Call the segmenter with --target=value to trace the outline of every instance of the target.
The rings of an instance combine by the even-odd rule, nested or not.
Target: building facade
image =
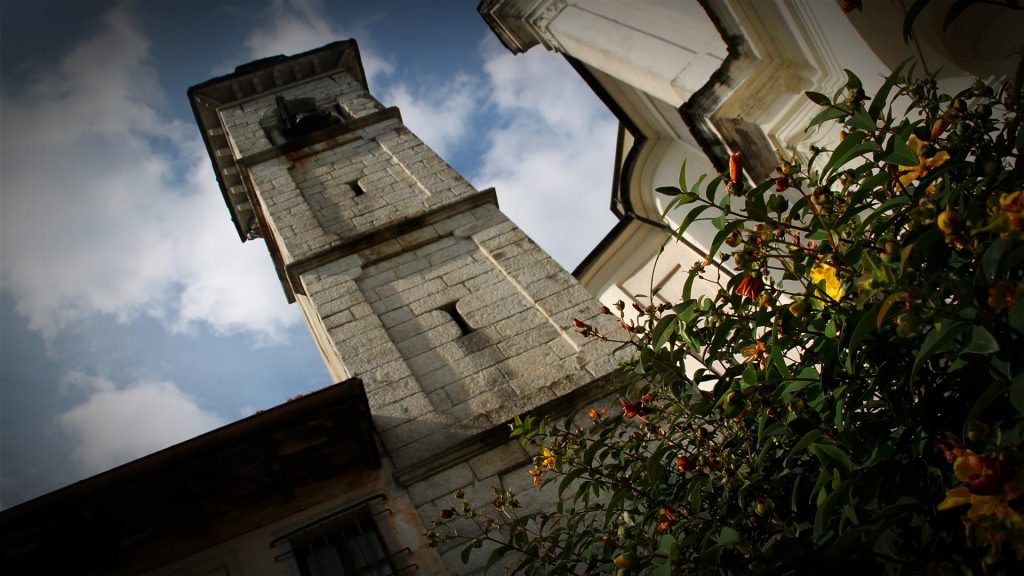
[[[867,95],[873,94],[894,67],[914,57],[918,74],[932,73],[943,88],[955,93],[968,85],[974,76],[1012,78],[1022,46],[1019,30],[1024,26],[1024,14],[981,4],[969,6],[944,30],[950,0],[935,0],[918,15],[911,40],[904,42],[905,2],[882,0],[650,0],[629,3],[612,0],[482,0],[477,9],[505,47],[514,53],[543,48],[563,54],[621,121],[611,205],[620,222],[574,272],[584,286],[606,302],[637,300],[635,294],[648,294],[650,286],[660,287],[660,298],[669,301],[678,298],[690,267],[704,259],[716,231],[708,221],[691,224],[682,242],[672,241],[668,229],[677,226],[686,215],[685,209],[663,213],[669,198],[654,192],[658,186],[676,186],[684,159],[691,183],[698,175],[723,173],[731,152],[743,151],[747,177],[757,181],[769,176],[781,158],[808,159],[811,146],[835,147],[839,130],[804,129],[820,109],[803,94],[808,90],[831,95],[847,83],[846,69],[861,78]]]

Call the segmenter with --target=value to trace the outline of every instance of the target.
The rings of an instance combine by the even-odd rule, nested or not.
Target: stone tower
[[[369,93],[355,41],[341,41],[292,57],[277,56],[238,67],[235,72],[192,88],[189,94],[221,188],[241,239],[264,238],[288,298],[299,303],[334,380],[357,376],[364,381],[376,429],[395,474],[426,522],[453,489],[508,482],[501,476],[528,463],[526,454],[508,441],[507,421],[524,412],[579,404],[597,390],[591,384],[616,366],[609,344],[582,338],[572,328],[574,318],[601,325],[598,302],[499,210],[494,190],[478,191],[404,126],[398,109],[385,107]]]

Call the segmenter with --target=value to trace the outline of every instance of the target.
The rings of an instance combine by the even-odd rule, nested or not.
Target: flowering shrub
[[[618,303],[625,330],[616,336],[577,321],[576,328],[589,337],[621,340],[637,350],[614,382],[615,403],[554,425],[528,418],[516,422],[513,433],[539,450],[531,473],[544,490],[557,490],[558,509],[521,516],[515,495],[497,491],[492,515],[464,502],[450,515],[476,520],[482,535],[470,534],[466,554],[486,540],[496,541],[489,564],[513,559],[513,571],[530,574],[805,573],[836,566],[861,573],[996,573],[1024,563],[1024,197],[1020,89],[993,88],[979,82],[956,96],[941,95],[932,80],[906,80],[898,69],[870,99],[854,75],[836,95],[807,94],[822,110],[811,124],[839,123],[844,137],[833,150],[816,150],[808,162],[784,158],[771,178],[748,189],[742,176],[742,155],[735,153],[726,175],[658,190],[672,197],[671,208],[689,206],[678,235],[697,219],[710,218],[718,230],[707,260],[692,269],[680,304],[643,307],[632,324]],[[443,517],[429,533],[436,542],[456,537]],[[718,285],[714,297],[691,297],[695,281]],[[732,259],[736,273],[727,275],[711,263]]]

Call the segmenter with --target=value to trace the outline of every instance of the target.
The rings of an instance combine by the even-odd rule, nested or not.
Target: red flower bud
[[[450,508],[448,508],[440,511],[440,517],[443,519],[447,519],[445,520],[452,518],[454,514],[454,509]]]
[[[729,177],[731,183],[736,183],[741,181],[742,177],[742,157],[743,155],[741,151],[737,151],[730,156],[729,163]]]
[[[681,472],[687,472],[693,469],[693,463],[690,458],[684,455],[677,457],[676,464],[677,469]]]
[[[782,192],[790,187],[789,178],[785,176],[774,179],[775,185],[775,190],[778,192]]]

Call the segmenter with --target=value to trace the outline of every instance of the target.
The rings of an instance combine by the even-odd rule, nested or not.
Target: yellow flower
[[[542,448],[542,466],[549,468],[554,468],[557,462],[557,457],[554,452],[547,448]]]
[[[838,302],[844,297],[845,291],[839,278],[836,269],[832,264],[825,262],[820,262],[809,272],[809,277],[813,283],[817,286],[824,280],[824,293],[830,298]],[[821,295],[820,287],[817,294]]]
[[[918,162],[915,166],[903,165],[898,166],[900,174],[899,181],[902,187],[906,187],[915,180],[922,178],[931,170],[940,166],[949,160],[949,154],[944,151],[939,151],[929,158],[924,156],[923,151],[927,144],[919,139],[915,136],[911,134],[907,144],[915,153],[918,157]],[[928,190],[930,194],[934,189],[930,186]]]
[[[763,370],[766,367],[768,358],[768,352],[766,347],[761,340],[756,340],[754,346],[745,348],[741,351],[743,355],[747,356],[743,363],[755,363],[759,364]]]
[[[1013,192],[1001,194],[999,200],[999,208],[1008,225],[1010,231],[1015,232],[1024,231],[1024,190],[1018,190]]]
[[[948,491],[944,499],[938,506],[938,510],[943,511],[966,505],[970,506],[966,515],[967,519],[975,524],[986,518],[994,518],[1005,522],[1008,526],[1018,529],[1024,529],[1024,518],[1008,504],[1021,495],[1024,484],[1018,480],[1006,483],[1002,492],[992,495],[981,495],[973,494],[968,487],[962,486]]]

